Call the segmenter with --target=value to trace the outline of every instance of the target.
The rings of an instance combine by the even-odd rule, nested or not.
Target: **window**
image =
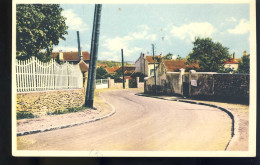
[[[150,76],[153,76],[154,74],[154,69],[150,69]]]

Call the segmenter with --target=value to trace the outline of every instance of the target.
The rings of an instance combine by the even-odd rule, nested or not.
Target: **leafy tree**
[[[50,60],[50,55],[53,49],[53,45],[58,45],[60,39],[65,40],[64,35],[67,34],[67,30],[68,28],[65,23],[65,18],[61,14],[62,8],[57,4],[18,4],[16,13],[17,17],[16,22],[16,33],[17,37],[16,44],[17,48],[16,53],[17,58],[22,60],[30,58],[32,56],[37,56],[40,60],[45,61]]]
[[[176,60],[182,60],[181,56],[179,55],[178,54]]]
[[[122,82],[122,79],[119,77],[122,77],[122,70],[121,69],[117,69],[115,72],[115,74],[111,77],[113,78],[115,82]]]
[[[166,54],[163,58],[164,59],[172,59],[173,54],[171,53]]]
[[[100,68],[97,68],[96,73],[96,79],[105,79],[109,77],[111,75],[106,71],[107,70],[102,67],[98,67]]]
[[[213,42],[211,38],[195,38],[195,41],[193,42],[194,46],[192,50],[189,54],[187,59],[189,63],[191,63],[198,62],[200,69],[200,71],[215,72],[216,72],[223,69],[223,64],[229,57],[228,48],[223,46],[221,43],[217,42]]]
[[[144,78],[148,76],[140,72],[135,72],[131,74],[132,79],[136,79],[136,77],[139,77],[139,81],[142,82],[144,82]]]
[[[250,59],[249,55],[244,55],[239,63],[238,68],[238,72],[241,73],[248,73],[249,75],[250,71]]]

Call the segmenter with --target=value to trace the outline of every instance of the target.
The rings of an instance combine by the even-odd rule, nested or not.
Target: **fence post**
[[[183,97],[183,77],[185,69],[181,68],[179,72],[179,85],[180,93]]]
[[[33,81],[34,91],[36,91],[36,81],[35,68],[35,63],[36,65],[35,61],[35,57],[33,55],[32,57],[33,71]]]
[[[191,86],[192,74],[197,72],[194,70],[190,70],[189,73],[189,97],[193,96],[192,95],[191,92]]]
[[[141,78],[137,77],[136,78],[137,88],[139,88],[139,79]]]

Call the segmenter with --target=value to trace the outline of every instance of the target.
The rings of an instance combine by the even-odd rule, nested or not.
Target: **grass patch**
[[[53,112],[47,112],[47,115],[56,115],[70,113],[82,111],[86,109],[86,107],[71,107],[73,108],[68,108],[64,110],[56,110]]]
[[[29,112],[23,111],[17,112],[17,113],[16,117],[17,115],[17,120],[21,119],[30,118],[37,118],[37,116]]]

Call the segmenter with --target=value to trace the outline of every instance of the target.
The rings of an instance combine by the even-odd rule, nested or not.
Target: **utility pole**
[[[78,52],[79,62],[81,59],[81,53],[80,40],[79,31],[77,31],[77,36],[78,48]]]
[[[155,94],[157,94],[157,90],[156,77],[156,72],[155,61],[154,48],[154,44],[152,44],[153,60],[154,64],[154,75],[155,89]]]
[[[122,68],[123,82],[123,89],[125,89],[125,84],[124,71],[124,62],[123,53],[123,49],[121,49],[122,59]]]
[[[93,108],[93,106],[95,83],[96,77],[95,79],[96,73],[96,64],[98,53],[99,36],[100,32],[100,22],[102,5],[100,4],[95,4],[94,18],[93,23],[92,37],[91,44],[90,59],[88,76],[87,91],[86,89],[85,105],[86,107]]]

